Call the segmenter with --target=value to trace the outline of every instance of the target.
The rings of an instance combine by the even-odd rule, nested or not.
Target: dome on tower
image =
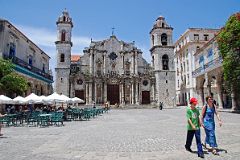
[[[58,24],[61,23],[67,23],[72,25],[73,27],[72,19],[69,15],[68,10],[67,12],[66,7],[63,12],[62,13],[62,14],[58,19],[56,23]]]
[[[164,17],[161,15],[156,19],[155,25],[154,23],[154,27],[159,27],[164,28],[169,27],[166,22]]]

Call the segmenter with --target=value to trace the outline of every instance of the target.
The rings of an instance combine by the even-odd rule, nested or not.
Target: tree
[[[240,89],[240,12],[238,12],[230,17],[223,28],[221,30],[217,38],[217,40],[220,52],[223,59],[223,66],[224,80],[225,80],[229,90],[233,93],[234,97],[233,95],[234,102],[236,106],[233,106],[234,109],[238,109],[235,107],[240,105],[239,104],[238,100],[240,93],[239,94]]]
[[[1,91],[8,94],[10,96],[11,96],[15,93],[18,95],[20,95],[25,92],[28,88],[28,85],[26,79],[19,75],[13,71],[14,69],[14,64],[11,63],[11,61],[2,59],[0,57],[0,91]]]
[[[0,79],[6,75],[11,73],[13,70],[14,65],[12,64],[10,60],[5,60],[1,58],[0,59]]]

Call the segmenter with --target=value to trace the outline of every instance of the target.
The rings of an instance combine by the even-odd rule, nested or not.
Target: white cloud
[[[51,48],[55,48],[55,42],[57,38],[57,34],[56,31],[53,31],[45,28],[41,28],[29,26],[21,25],[17,25],[17,26],[21,32],[22,32],[35,43],[38,45],[44,47],[42,48],[45,52],[44,48],[45,49],[46,47]],[[91,39],[92,38],[86,37],[73,35],[72,39],[74,46],[73,44],[72,50],[76,51],[80,53],[81,53],[84,48],[84,47],[89,46]]]

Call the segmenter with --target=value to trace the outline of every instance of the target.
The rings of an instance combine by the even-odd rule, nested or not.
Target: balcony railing
[[[19,58],[14,56],[15,57],[9,57],[8,55],[4,54],[3,57],[5,59],[11,59],[12,61],[12,63],[16,64],[30,71],[39,75],[52,81],[53,80],[53,76],[49,75],[51,74],[46,73],[42,70],[33,66],[30,65],[30,64]]]
[[[214,69],[214,68],[219,66],[218,65],[222,64],[223,60],[222,57],[219,57],[215,59],[205,64],[205,65],[198,68],[194,71],[192,73],[193,77],[195,77],[202,73],[203,73],[207,70]]]

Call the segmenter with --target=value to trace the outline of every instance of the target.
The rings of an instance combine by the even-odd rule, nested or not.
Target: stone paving
[[[128,110],[112,110],[108,113],[90,120],[91,121],[81,121],[65,122],[65,127],[56,127],[52,126],[44,128],[36,127],[3,127],[4,136],[0,138],[0,159],[3,160],[75,160],[156,160],[164,159],[173,160],[199,159],[196,154],[185,151],[184,147],[186,135],[186,126],[185,109],[166,109],[161,111],[156,109],[132,109]],[[240,115],[231,113],[221,113],[223,123],[223,127],[217,127],[217,139],[220,149],[227,150],[227,152],[221,151],[219,156],[215,156],[206,151],[205,159],[213,160],[224,159],[224,160],[233,159],[237,160],[240,159]],[[196,151],[195,138],[191,149]],[[205,135],[202,131],[202,137]]]

